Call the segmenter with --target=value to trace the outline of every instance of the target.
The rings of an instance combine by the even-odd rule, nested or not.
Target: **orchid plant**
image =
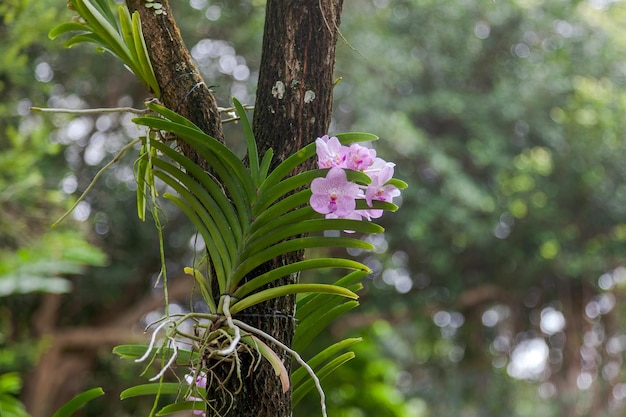
[[[372,245],[357,235],[382,233],[384,228],[370,221],[398,208],[392,201],[407,184],[394,178],[394,164],[377,157],[375,150],[362,145],[378,138],[368,133],[348,133],[320,137],[271,169],[273,157],[271,149],[260,157],[245,107],[234,98],[234,107],[246,139],[248,164],[244,164],[227,146],[211,137],[188,120],[154,100],[146,101],[146,115],[134,119],[135,124],[146,128],[146,135],[138,139],[141,149],[136,164],[138,216],[144,220],[149,206],[160,231],[159,205],[164,197],[186,215],[204,241],[207,254],[184,270],[194,281],[206,308],[181,314],[168,314],[148,327],[152,334],[149,345],[125,345],[114,348],[114,354],[149,364],[145,371],[152,372],[152,364],[159,364],[148,383],[126,389],[120,397],[173,394],[177,401],[158,410],[158,416],[189,410],[202,415],[207,409],[217,414],[226,413],[228,406],[217,405],[215,396],[229,397],[228,387],[236,386],[244,373],[254,372],[256,359],[250,369],[242,369],[240,357],[263,358],[271,364],[285,392],[291,388],[294,405],[313,387],[319,392],[322,414],[326,416],[324,396],[319,380],[355,355],[344,350],[359,339],[348,339],[336,343],[305,362],[298,352],[307,346],[324,327],[339,315],[358,305],[356,292],[361,288],[360,280],[370,272],[367,266],[354,260],[337,257],[321,257],[302,260],[264,272],[258,272],[260,266],[277,257],[307,249],[334,247],[373,250]],[[68,32],[79,31],[68,43],[93,42],[121,59],[153,92],[158,91],[143,40],[139,18],[120,5],[117,21],[106,0],[70,0],[83,21],[62,25],[50,32],[52,37]],[[290,294],[300,294],[295,317],[298,323],[292,347],[287,346],[266,333],[240,320],[237,315],[263,302]],[[325,270],[329,268],[348,272],[333,284],[293,283],[269,287],[283,277],[309,270]],[[185,142],[209,164],[209,173],[172,147],[163,137],[173,137]],[[270,345],[289,353],[299,366],[290,376],[278,353]],[[89,390],[57,415],[69,415],[77,404],[99,395],[100,391]],[[318,168],[292,175],[300,165],[316,155]],[[231,364],[225,380],[216,378],[213,368],[218,363]],[[346,231],[347,235],[324,235],[327,230]],[[174,375],[179,382],[168,382]]]

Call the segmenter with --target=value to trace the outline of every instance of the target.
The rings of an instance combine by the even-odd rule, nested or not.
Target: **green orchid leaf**
[[[273,148],[272,150],[271,148],[266,151],[260,164],[259,172],[260,180],[263,181],[266,179],[269,171],[272,159],[273,159],[274,153]]]
[[[165,406],[159,410],[156,414],[157,416],[161,416],[179,413],[179,412],[183,411],[192,410],[204,411],[206,407],[205,401],[186,401],[184,402],[176,403]]]
[[[241,298],[255,290],[271,282],[294,273],[308,270],[326,268],[341,268],[359,270],[369,274],[369,268],[363,264],[352,260],[337,258],[319,258],[315,259],[305,260],[282,266],[255,277],[237,288],[233,295],[235,298]]]
[[[73,415],[76,411],[82,407],[88,402],[100,396],[104,395],[104,391],[100,388],[94,388],[79,394],[66,403],[51,416],[54,417],[69,417]]]
[[[294,342],[292,347],[297,351],[303,351],[315,338],[319,333],[338,317],[344,313],[357,307],[360,304],[356,301],[351,300],[338,305],[318,316],[316,320],[308,320],[305,322],[300,322],[298,327],[301,327],[301,336]]]
[[[323,232],[329,230],[348,230],[368,234],[374,234],[381,233],[385,230],[380,226],[374,223],[357,220],[343,219],[315,219],[311,220],[307,220],[275,229],[270,232],[262,229],[249,238],[245,249],[240,256],[245,259],[255,253],[259,253],[266,248],[280,241],[291,237],[314,232]]]
[[[328,284],[290,284],[271,288],[255,293],[235,302],[230,309],[231,313],[234,314],[252,306],[268,300],[291,294],[308,293],[316,292],[317,293],[327,293],[334,294],[353,299],[357,299],[358,295],[348,289]]]
[[[245,110],[239,101],[235,98],[232,99],[237,113],[242,124],[246,141],[247,149],[248,153],[247,157],[249,162],[251,177],[256,187],[260,186],[260,176],[259,159],[257,146],[252,129]]]
[[[308,188],[313,179],[326,175],[329,170],[310,170],[289,178],[279,183],[273,187],[263,192],[258,199],[253,210],[253,216],[259,216],[278,199],[297,189],[305,186]]]
[[[244,335],[240,340],[259,352],[271,365],[276,376],[280,378],[284,394],[290,389],[289,373],[280,357],[266,344],[257,337],[253,335]]]
[[[121,37],[109,6],[94,5],[88,0],[77,0],[74,2],[77,12],[83,17],[94,33],[101,37],[107,48],[111,50],[116,56],[129,66],[132,71],[134,66],[129,50],[124,43]]]
[[[92,7],[97,10],[100,15],[109,22],[110,26],[117,27],[117,24],[115,16],[110,6],[110,2],[107,0],[71,0],[74,2],[82,1],[83,2],[89,2]]]
[[[137,51],[135,47],[134,39],[133,34],[133,28],[132,19],[129,11],[127,7],[119,5],[118,7],[118,11],[121,33],[121,37],[124,43],[127,47],[131,58],[133,62],[138,62],[138,58]],[[135,74],[138,76],[142,76],[144,74]]]
[[[219,207],[219,212],[215,211],[215,215],[223,226],[231,229],[230,233],[237,245],[241,245],[242,235],[242,226],[239,222],[235,208],[231,202],[226,196],[223,189],[219,186],[211,176],[183,155],[158,141],[156,139],[152,144],[155,148],[186,169],[186,174],[177,169],[179,178],[187,177],[189,181],[199,181],[202,186]],[[204,199],[199,199],[204,204]]]
[[[237,266],[231,278],[232,282],[239,282],[245,275],[264,263],[276,257],[284,254],[309,248],[328,247],[341,247],[368,250],[374,250],[373,245],[360,239],[353,238],[331,237],[301,237],[285,241],[279,243],[257,253],[252,254]]]
[[[315,370],[320,368],[324,362],[330,361],[333,358],[341,351],[353,345],[362,341],[364,339],[360,338],[348,338],[333,344],[314,356],[314,357],[307,361],[307,363],[311,368]],[[297,389],[301,382],[305,380],[309,376],[307,370],[303,367],[299,367],[292,372],[291,379],[292,385],[294,390]],[[293,366],[297,366],[296,362]]]
[[[354,352],[346,352],[322,367],[320,370],[316,371],[316,374],[321,381],[331,374],[334,371],[341,366],[355,357]],[[299,387],[292,392],[292,402],[293,406],[297,405],[307,393],[314,388],[314,382],[311,378],[299,385]]]
[[[211,281],[205,278],[203,274],[195,268],[185,267],[184,272],[194,278],[199,287],[204,300],[207,304],[211,313],[216,314],[217,310],[215,302],[213,297],[211,293]]]
[[[189,127],[203,133],[201,129],[191,121],[175,112],[160,104],[157,101],[151,100],[146,102],[145,103],[146,107],[155,112],[161,115],[172,122]],[[211,139],[215,140],[214,138]]]
[[[336,298],[334,296],[325,294],[309,294],[309,295],[302,297],[297,301],[296,317],[297,320],[303,320],[317,309],[323,304],[324,300]],[[369,268],[366,270],[354,271],[346,275],[334,283],[334,285],[350,288],[356,285],[371,272]]]
[[[152,383],[139,385],[131,387],[121,392],[120,397],[121,400],[134,397],[149,395],[175,395],[180,394],[181,389],[181,385],[178,383],[172,383],[158,382],[156,383]]]
[[[307,189],[293,194],[279,201],[262,212],[258,214],[250,227],[250,233],[255,233],[264,226],[271,224],[278,226],[277,219],[281,218],[286,221],[285,219],[290,219],[290,217],[284,217],[292,215],[292,212],[299,207],[305,206],[304,208],[307,212],[303,211],[299,212],[303,215],[307,215],[307,218],[312,218],[314,211],[308,204],[311,196],[311,191]]]
[[[149,186],[147,179],[151,170],[149,167],[148,148],[147,142],[144,141],[141,148],[139,156],[136,162],[136,170],[137,192],[136,190],[138,218],[145,222],[146,207],[147,205],[147,193]]]
[[[92,33],[82,33],[77,35],[76,35],[69,39],[64,43],[64,48],[71,48],[75,45],[81,43],[94,43],[100,46],[100,49],[107,50],[111,52],[109,48],[107,48],[104,42],[101,37],[96,34]]]
[[[154,160],[154,166],[168,174],[170,178],[166,180],[162,172],[155,171],[155,175],[162,179],[179,192],[190,204],[190,205],[202,219],[211,235],[214,242],[223,257],[224,265],[230,270],[230,266],[233,262],[237,253],[237,243],[228,224],[226,217],[210,193],[195,180],[187,174],[162,160]],[[172,181],[174,179],[178,182]]]
[[[156,97],[160,97],[160,89],[156,77],[147,49],[141,26],[140,14],[136,11],[132,15],[132,31],[133,41],[136,52],[138,68],[142,75],[141,78],[147,86]]]
[[[166,192],[163,197],[167,198],[183,211],[194,225],[205,241],[206,248],[212,262],[212,266],[215,271],[217,281],[221,292],[224,292],[227,287],[227,276],[222,257],[220,258],[218,248],[212,240],[211,234],[208,230],[204,222],[196,212],[181,199]]]
[[[248,201],[254,201],[256,198],[256,191],[248,170],[232,151],[223,144],[194,127],[181,124],[172,121],[154,117],[147,116],[133,119],[135,123],[149,127],[154,129],[167,131],[172,133],[185,141],[204,157],[212,168],[217,172],[224,185],[228,187],[228,181],[237,180],[236,186],[243,189],[228,189],[231,194],[244,192]]]
[[[49,39],[54,40],[59,36],[66,33],[77,31],[83,31],[88,32],[89,30],[85,24],[76,22],[66,22],[56,26],[49,31],[48,35]]]

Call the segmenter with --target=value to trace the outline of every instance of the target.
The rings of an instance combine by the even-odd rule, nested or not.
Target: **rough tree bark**
[[[261,155],[271,147],[275,153],[274,163],[278,163],[299,148],[327,132],[331,118],[335,49],[343,0],[267,0],[262,56],[253,126]],[[140,12],[147,45],[162,94],[161,99],[164,105],[180,113],[195,123],[207,133],[221,141],[222,135],[221,125],[215,101],[209,90],[203,82],[182,41],[167,0],[161,0],[164,14],[155,15],[153,9],[146,8],[144,0],[126,0],[129,8]],[[243,388],[236,398],[227,416],[258,417],[279,417],[291,415],[291,392],[283,394],[280,383],[269,366],[265,363],[249,378],[245,379]],[[293,314],[295,309],[295,297],[285,297],[262,305],[242,318],[290,346],[294,330]],[[298,253],[284,259],[276,259],[264,266],[266,270],[301,259],[304,254]],[[189,148],[182,145],[180,151],[200,164],[205,165]],[[283,356],[288,367],[291,358]],[[293,276],[287,279],[295,282],[299,277]]]

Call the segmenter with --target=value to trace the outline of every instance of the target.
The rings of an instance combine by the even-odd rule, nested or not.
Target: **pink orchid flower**
[[[312,181],[311,188],[313,194],[310,199],[310,204],[315,211],[322,214],[328,214],[332,213],[339,217],[347,216],[354,212],[356,205],[355,199],[362,196],[362,191],[357,184],[348,181],[345,171],[341,168],[337,167],[332,167],[325,178],[317,178]]]

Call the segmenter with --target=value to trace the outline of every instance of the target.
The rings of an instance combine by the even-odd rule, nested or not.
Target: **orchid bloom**
[[[328,219],[348,219],[357,220],[377,218],[382,216],[384,210],[378,209],[356,210],[356,199],[364,199],[371,208],[374,201],[392,202],[393,198],[400,195],[400,191],[396,186],[386,184],[393,178],[395,164],[376,157],[376,151],[357,144],[343,146],[336,137],[325,136],[316,139],[316,146],[319,168],[330,168],[326,177],[313,179],[311,186],[312,193],[310,204],[315,211],[324,215]],[[360,186],[347,180],[344,169],[359,170],[370,177],[371,183],[366,186]]]
[[[316,139],[316,147],[318,159],[318,164],[319,168],[345,167],[346,154],[348,150],[348,147],[342,146],[336,137],[329,138],[328,135],[324,135],[323,137]]]
[[[376,156],[376,151],[357,144],[353,144],[349,147],[345,156],[346,168],[350,169],[363,171],[369,167],[373,163]]]
[[[376,172],[368,173],[372,181],[368,186],[365,193],[365,197],[368,204],[371,208],[373,200],[392,202],[393,197],[396,197],[400,195],[400,191],[394,185],[384,185],[393,177],[394,169],[394,164],[390,163],[386,163],[381,169]],[[382,216],[384,210],[375,209],[373,210],[368,210],[368,214],[373,218],[378,218]]]
[[[324,214],[333,214],[339,217],[349,216],[355,210],[356,204],[356,198],[362,197],[362,191],[357,184],[348,181],[345,171],[341,168],[337,167],[332,167],[325,178],[317,178],[312,181],[311,188],[313,194],[310,199],[310,203],[313,209],[319,213]]]

